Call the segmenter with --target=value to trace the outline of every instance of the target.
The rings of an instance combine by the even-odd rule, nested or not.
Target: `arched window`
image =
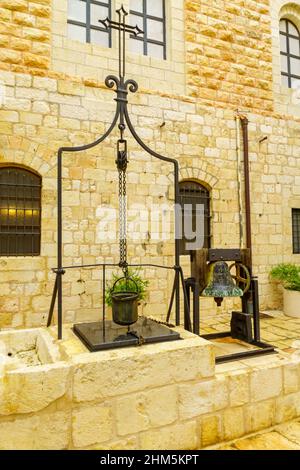
[[[204,244],[203,248],[211,248],[211,237],[210,222],[211,218],[210,201],[210,194],[209,190],[198,182],[190,181],[183,181],[179,183],[180,201],[181,206],[183,209],[185,205],[190,205],[192,210],[191,209],[192,225],[194,231],[196,227],[196,218],[198,210],[197,206],[204,206]],[[183,237],[181,241],[180,252],[183,256],[191,253],[186,248],[186,243],[193,243],[193,240],[187,240],[184,236],[185,231],[184,226],[184,219],[183,222]]]
[[[291,21],[283,18],[280,22],[280,43],[281,65],[282,84],[289,88],[296,88],[300,86],[300,34],[297,28]]]
[[[0,168],[0,256],[36,256],[40,254],[41,224],[41,177],[35,173],[20,167],[8,166],[4,166]]]

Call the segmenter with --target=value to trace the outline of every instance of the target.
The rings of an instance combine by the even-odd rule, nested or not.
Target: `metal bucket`
[[[132,291],[120,291],[118,292],[113,292],[111,296],[112,298],[112,306],[113,320],[116,324],[124,326],[128,326],[133,324],[137,322],[138,318],[138,303],[139,293]],[[124,278],[120,278],[114,285],[113,289],[115,288],[116,284]],[[133,282],[136,284],[134,280],[128,279]]]

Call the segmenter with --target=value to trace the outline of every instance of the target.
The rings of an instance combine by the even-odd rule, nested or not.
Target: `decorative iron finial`
[[[119,50],[119,76],[120,80],[124,80],[126,71],[126,32],[135,37],[144,34],[144,31],[139,28],[138,25],[132,26],[126,23],[126,16],[128,16],[128,12],[127,12],[122,4],[121,8],[116,10],[119,20],[118,22],[112,20],[107,17],[105,20],[99,20],[106,30],[113,29],[118,30]]]

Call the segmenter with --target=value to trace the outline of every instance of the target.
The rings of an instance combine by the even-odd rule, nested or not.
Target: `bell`
[[[223,261],[211,263],[209,267],[207,287],[203,291],[201,295],[205,297],[213,297],[218,306],[222,304],[224,297],[242,297],[244,293],[234,282],[230,273],[228,265]]]

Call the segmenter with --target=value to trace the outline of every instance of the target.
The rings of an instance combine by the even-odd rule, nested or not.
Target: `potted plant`
[[[106,288],[106,294],[105,301],[108,306],[112,307],[113,321],[118,324],[124,326],[128,326],[134,323],[138,320],[138,306],[146,297],[147,289],[149,282],[143,279],[140,275],[139,271],[129,269],[127,275],[122,277],[115,273],[113,273],[111,281],[108,282]]]
[[[272,269],[270,274],[272,278],[278,281],[283,285],[284,289],[284,314],[291,317],[296,317],[300,318],[300,266],[293,264],[279,264]]]

